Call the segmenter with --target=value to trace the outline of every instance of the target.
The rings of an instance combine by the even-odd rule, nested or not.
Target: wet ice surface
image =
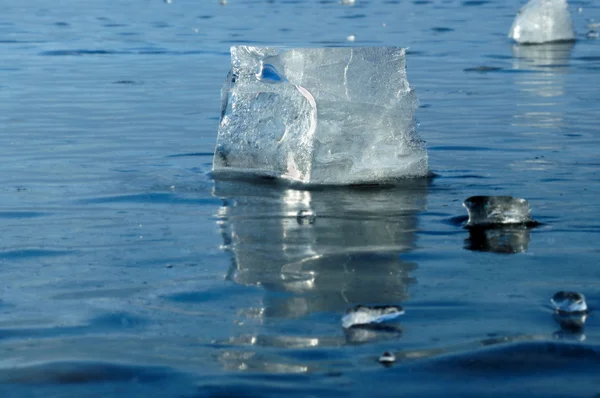
[[[428,175],[427,156],[423,141],[416,135],[414,115],[419,102],[406,76],[405,49],[396,47],[318,48],[285,48],[242,46],[232,46],[231,51],[231,68],[222,90],[222,108],[213,166],[214,173],[235,172],[269,176],[307,184],[345,185],[365,183],[385,183],[392,179],[423,177]]]
[[[380,396],[482,396],[593,396],[600,392],[598,290],[600,196],[598,149],[598,40],[514,47],[505,34],[522,2],[392,2],[356,1],[352,7],[335,2],[228,1],[226,6],[182,0],[147,2],[39,2],[7,2],[0,18],[0,105],[1,205],[0,386],[1,396],[308,396],[369,396],[376,384]],[[228,47],[240,43],[260,46],[269,44],[302,47],[383,45],[408,47],[408,74],[421,102],[416,114],[436,179],[399,187],[305,190],[263,182],[214,182],[206,175],[211,169],[220,109],[219,91],[230,62]],[[539,227],[505,237],[492,234],[477,236],[448,220],[465,212],[461,202],[472,196],[510,196],[528,199]],[[402,305],[407,313],[384,328],[341,328],[344,311],[358,305]],[[591,309],[582,329],[558,324],[548,300],[559,290],[583,292]],[[572,15],[578,32],[600,17],[597,2],[580,1]],[[397,358],[389,370],[377,360],[387,350]],[[318,217],[314,223],[298,222],[299,211],[311,211]]]
[[[511,27],[509,33],[509,37],[519,43],[526,44],[538,44],[551,42],[570,41],[575,40],[575,34],[571,14],[566,0],[531,0],[519,10]]]

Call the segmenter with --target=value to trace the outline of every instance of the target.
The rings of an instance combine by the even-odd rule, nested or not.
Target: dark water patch
[[[462,4],[464,6],[477,6],[484,5],[489,3],[489,1],[483,0],[471,0],[469,1],[463,1]]]
[[[189,199],[170,193],[148,193],[146,194],[141,194],[123,195],[86,199],[77,201],[77,203],[90,204],[100,204],[123,203],[143,203],[166,204],[182,204],[205,205],[217,205],[221,202],[215,198],[197,198]]]
[[[117,80],[119,81],[114,81],[113,84],[128,85],[139,85],[144,83],[140,81],[128,80]]]
[[[232,377],[228,377],[221,380],[217,378],[199,384],[198,391],[194,398],[227,398],[231,397],[250,398],[275,397],[279,398],[284,397],[348,397],[348,393],[351,386],[347,383],[334,386],[327,386],[319,382],[322,376],[316,375],[292,374],[279,374],[275,373],[270,374],[266,373],[241,375]],[[286,369],[282,364],[280,370]],[[277,364],[273,364],[275,371]]]
[[[82,300],[96,298],[113,298],[117,297],[121,298],[130,296],[140,292],[145,289],[139,288],[124,288],[120,289],[116,288],[114,289],[98,289],[88,290],[74,291],[63,293],[55,294],[51,299],[60,300]]]
[[[463,232],[459,231],[440,231],[426,230],[422,230],[417,233],[421,235],[434,236],[448,236],[457,235]]]
[[[0,383],[5,384],[80,384],[112,382],[147,383],[156,382],[168,377],[174,373],[171,369],[162,367],[138,366],[112,363],[94,362],[64,361],[66,362],[51,362],[21,367],[14,367],[6,369],[0,369]]]
[[[160,48],[137,48],[139,49],[118,50],[120,51],[112,50],[53,50],[40,52],[39,55],[44,56],[77,56],[100,55],[172,55],[176,56],[195,55],[216,55],[229,56],[229,52],[206,50],[197,50],[177,51]]]
[[[107,23],[102,25],[103,27],[112,28],[121,27],[125,27],[128,25],[116,23]]]
[[[216,301],[227,298],[231,298],[238,295],[244,295],[249,291],[237,285],[232,286],[228,284],[227,285],[223,285],[210,289],[199,291],[193,291],[176,293],[163,296],[164,299],[175,302],[184,303],[198,303]]]
[[[487,58],[502,60],[512,60],[513,58],[514,57],[509,55],[493,54],[489,54],[487,55],[483,55]]]
[[[165,157],[169,158],[188,157],[211,157],[215,154],[212,152],[198,152],[194,153],[186,153],[180,154],[168,155]]]
[[[364,14],[353,14],[349,15],[346,15],[337,17],[340,19],[359,19],[366,18],[366,15]]]
[[[443,33],[450,32],[454,31],[454,29],[446,27],[435,27],[430,29],[433,31],[439,33]]]
[[[572,58],[575,60],[584,61],[600,61],[600,56],[581,56],[580,57],[576,57]]]
[[[12,212],[4,211],[0,211],[0,219],[21,219],[34,218],[52,215],[52,213],[37,212],[27,211],[16,211]]]
[[[201,15],[196,18],[198,19],[202,19],[206,20],[207,19],[211,19],[215,17],[212,15]]]
[[[68,27],[70,26],[69,23],[65,22],[58,22],[54,23],[55,26],[62,27]]]
[[[459,145],[453,146],[447,145],[445,146],[430,146],[427,148],[431,151],[493,151],[497,149],[485,147],[469,146],[457,146]]]
[[[39,55],[46,56],[74,56],[95,55],[109,55],[120,54],[116,51],[106,50],[52,50],[50,51],[44,51],[39,53]]]
[[[488,66],[484,65],[480,66],[462,69],[466,72],[476,72],[483,73],[499,71],[503,70],[504,69],[500,67]]]
[[[563,373],[567,364],[570,373],[578,370],[597,374],[600,369],[600,352],[597,346],[588,346],[581,344],[576,344],[549,342],[526,342],[522,343],[513,343],[473,352],[459,354],[437,359],[431,365],[439,370],[444,370],[448,375],[465,373],[472,374],[484,374],[490,377],[504,378],[508,376],[524,378],[537,374],[551,375]]]
[[[89,322],[89,327],[95,329],[100,328],[112,331],[120,329],[129,329],[142,327],[148,325],[148,320],[144,318],[136,316],[123,312],[119,312],[117,313],[113,313],[100,316],[93,319]]]
[[[446,224],[456,226],[463,227],[466,223],[468,220],[468,215],[459,215],[461,216],[456,216],[443,220],[442,222]]]
[[[153,27],[161,29],[167,28],[171,27],[171,25],[167,23],[163,22],[154,22],[152,25]]]
[[[18,340],[29,339],[44,339],[69,336],[82,336],[86,334],[120,332],[124,330],[136,330],[146,325],[150,322],[146,319],[123,312],[108,314],[90,319],[87,324],[71,326],[58,326],[26,328],[13,327],[9,328],[0,328],[0,340],[14,339]]]
[[[18,250],[14,250],[4,251],[0,252],[0,260],[21,260],[35,258],[50,257],[54,257],[68,255],[75,253],[77,251],[58,250],[36,249],[22,249]]]
[[[414,3],[412,4],[419,5],[425,5],[430,4],[433,2],[429,0],[416,0],[412,2]]]

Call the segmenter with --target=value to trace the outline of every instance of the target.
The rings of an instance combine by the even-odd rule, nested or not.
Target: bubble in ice
[[[508,196],[474,196],[467,199],[463,202],[463,206],[467,209],[468,215],[467,227],[484,227],[508,225],[514,224],[535,225],[536,223],[531,217],[530,212],[531,212],[529,204],[525,199]]]
[[[588,310],[584,294],[576,292],[563,291],[559,291],[552,297],[550,301],[552,305],[556,312],[561,313],[569,314],[570,313],[584,313]]]
[[[379,358],[379,362],[385,365],[394,363],[396,361],[396,357],[393,353],[389,352],[384,352]]]
[[[511,27],[508,36],[512,39],[519,43],[526,44],[536,44],[560,41],[571,41],[575,40],[575,35],[572,20],[566,0],[531,0],[519,10]]]
[[[384,182],[390,179],[424,177],[428,175],[427,154],[424,143],[417,135],[414,114],[418,106],[418,100],[406,77],[405,49],[393,47],[359,47],[282,49],[269,47],[235,46],[231,48],[231,69],[222,90],[222,110],[213,163],[213,174],[241,173],[272,177],[308,184],[343,185]]]
[[[381,323],[393,320],[404,314],[404,310],[402,307],[393,305],[387,306],[371,306],[360,305],[348,310],[342,319],[342,326],[345,328],[349,328],[355,326]]]
[[[302,225],[313,224],[315,223],[317,217],[315,212],[309,209],[303,209],[299,211],[298,211],[296,219],[297,219],[298,224]]]

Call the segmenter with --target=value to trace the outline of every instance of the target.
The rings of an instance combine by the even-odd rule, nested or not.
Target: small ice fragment
[[[341,0],[341,4],[344,5],[353,5],[355,4],[355,0]]]
[[[582,313],[587,311],[587,305],[585,301],[585,297],[582,293],[574,292],[560,291],[553,296],[550,301],[556,312],[564,314]]]
[[[231,69],[222,90],[222,108],[213,164],[214,174],[242,173],[279,178],[307,184],[343,185],[384,182],[394,179],[428,177],[427,154],[424,143],[417,135],[414,115],[418,105],[418,100],[406,77],[405,49],[394,47],[359,47],[282,49],[269,47],[233,46],[231,50]]]
[[[384,352],[379,358],[379,362],[383,364],[390,364],[395,362],[396,360],[396,358],[394,354],[390,352]]]
[[[528,224],[535,223],[530,216],[530,207],[526,199],[514,198],[510,196],[473,196],[463,202],[463,206],[467,209],[468,215],[467,227],[480,227],[497,226],[509,224]]]
[[[535,44],[559,41],[571,41],[575,40],[575,35],[572,20],[566,0],[530,0],[525,6],[520,9],[510,29],[508,36],[517,42],[523,44]]]
[[[351,34],[352,35],[348,35],[346,39],[348,40],[346,41],[351,41],[351,42],[355,41],[356,37],[355,35]]]
[[[343,328],[349,328],[353,326],[370,324],[375,323],[380,323],[392,320],[405,313],[401,306],[369,306],[359,305],[348,310],[342,318],[342,324]]]
[[[219,4],[223,6],[226,5],[227,5],[227,0],[219,0]]]
[[[587,38],[591,39],[595,39],[599,37],[600,37],[600,36],[599,32],[592,30],[590,30],[586,35]]]
[[[298,212],[296,217],[298,224],[302,225],[313,224],[315,223],[316,219],[316,213],[309,209],[308,210],[304,209]]]

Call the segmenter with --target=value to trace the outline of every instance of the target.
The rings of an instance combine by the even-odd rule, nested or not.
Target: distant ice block
[[[531,210],[527,200],[519,198],[514,198],[510,196],[474,196],[467,199],[463,202],[463,206],[467,209],[468,215],[467,227],[477,227],[500,226],[510,224],[536,225],[537,223],[532,219],[530,214]]]
[[[213,172],[242,172],[275,177],[308,184],[334,184],[339,185],[380,182],[391,179],[426,176],[428,172],[427,155],[424,143],[416,134],[414,115],[418,105],[417,97],[407,81],[405,65],[405,49],[377,47],[367,48],[308,48],[287,50],[267,47],[235,46],[231,48],[231,69],[222,91],[222,111],[213,164]]]
[[[522,44],[535,44],[562,41],[571,41],[575,40],[575,34],[573,28],[572,20],[566,0],[531,0],[523,7],[519,11],[509,31],[509,37]]]

